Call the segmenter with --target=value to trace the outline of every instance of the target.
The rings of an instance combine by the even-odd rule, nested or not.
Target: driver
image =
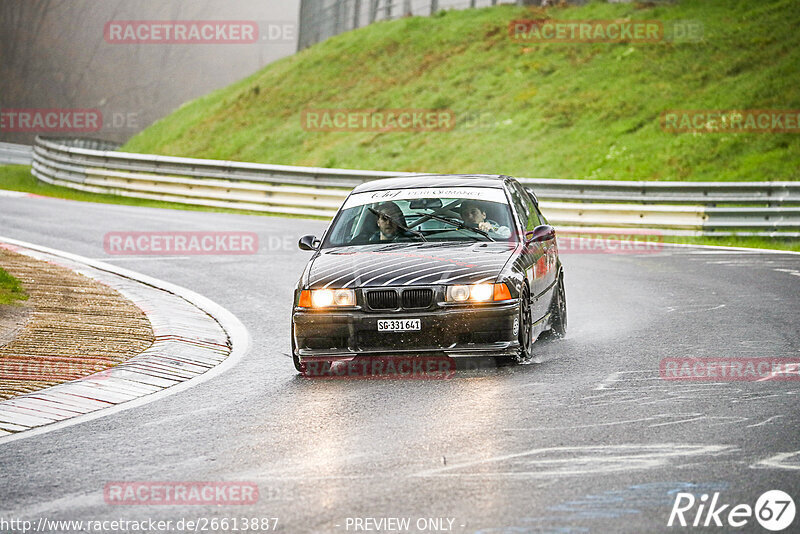
[[[388,201],[373,207],[380,215],[377,219],[377,224],[378,230],[369,238],[369,242],[394,241],[402,237],[406,237],[406,233],[397,225],[406,226],[405,218],[399,206],[392,201]]]
[[[487,219],[484,203],[480,201],[468,199],[463,201],[460,206],[459,212],[463,220],[467,226],[475,227],[484,231],[493,233],[503,238],[507,238],[511,236],[511,231],[507,226],[502,226],[498,223]]]

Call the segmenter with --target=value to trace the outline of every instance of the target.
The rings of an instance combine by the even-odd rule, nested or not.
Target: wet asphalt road
[[[187,287],[225,306],[245,324],[252,338],[252,348],[235,367],[218,377],[179,394],[113,415],[0,446],[0,520],[161,520],[276,517],[278,532],[377,532],[369,521],[356,531],[355,519],[410,518],[409,532],[679,532],[698,530],[666,527],[676,492],[719,494],[719,503],[753,505],[764,490],[781,489],[800,503],[800,381],[728,382],[668,382],[658,378],[662,358],[703,357],[800,357],[800,255],[752,253],[670,248],[651,254],[563,254],[570,321],[567,339],[534,345],[541,364],[460,370],[452,380],[311,380],[298,377],[288,356],[291,292],[309,255],[294,246],[299,235],[322,232],[325,222],[113,206],[40,198],[0,198],[0,235],[100,259]],[[137,257],[108,256],[103,250],[103,234],[112,231],[183,231],[188,230],[257,231],[261,250],[250,256]],[[114,506],[104,503],[103,487],[113,481],[250,481],[259,485],[258,504],[237,506]],[[712,528],[707,531],[765,532],[752,517],[744,528]],[[445,518],[419,529],[428,518]],[[800,518],[787,531],[800,531]]]

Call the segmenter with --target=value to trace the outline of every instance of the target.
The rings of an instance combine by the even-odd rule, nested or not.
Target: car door
[[[507,189],[519,222],[520,234],[520,240],[523,244],[515,262],[516,269],[524,275],[530,289],[530,298],[533,320],[539,320],[538,310],[532,309],[536,301],[535,297],[539,290],[540,280],[537,279],[536,264],[540,256],[538,247],[536,243],[527,243],[525,236],[529,220],[531,216],[529,203],[521,188],[512,180],[507,180]]]
[[[536,309],[543,315],[547,313],[555,291],[558,279],[558,251],[555,233],[553,238],[539,243],[544,256],[538,260],[537,270],[543,281],[542,288],[542,292],[537,295]],[[538,203],[531,198],[532,206],[532,212],[536,214],[536,218],[539,225],[549,225],[548,221],[544,217],[538,207]]]
[[[526,244],[522,253],[528,257],[529,270],[526,274],[531,288],[532,304],[534,323],[544,317],[548,310],[556,275],[555,271],[556,259],[556,245],[554,239],[538,242],[528,242],[527,239],[536,228],[546,223],[533,198],[518,182],[511,182],[512,198],[516,204],[520,204],[521,218],[524,226],[523,230],[526,236]]]

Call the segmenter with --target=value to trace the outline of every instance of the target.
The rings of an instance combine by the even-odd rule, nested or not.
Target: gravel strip
[[[30,370],[30,361],[16,362],[0,355],[0,372],[5,369],[6,378],[0,377],[0,391],[16,386],[17,396],[0,402],[0,444],[112,414],[181,391],[210,379],[233,365],[247,349],[250,341],[245,327],[228,311],[209,300],[186,289],[118,267],[67,253],[2,237],[0,249],[17,252],[29,260],[43,262],[52,269],[65,269],[72,277],[59,279],[40,275],[37,270],[25,269],[25,259],[16,258],[22,263],[19,271],[8,270],[25,284],[32,279],[41,292],[63,292],[35,307],[32,315],[45,314],[42,322],[34,324],[34,318],[6,349],[24,343],[27,349],[46,353],[49,369],[74,370],[78,361],[81,375],[65,383],[63,372],[58,384],[39,375],[8,379],[9,371]],[[73,302],[82,302],[81,316],[65,312]],[[140,325],[145,326],[149,335],[141,333]],[[90,368],[103,370],[85,375]],[[123,354],[121,350],[130,350],[134,355]],[[33,302],[33,291],[27,290]]]
[[[24,325],[16,330],[12,339],[0,348],[0,401],[100,372],[125,361],[149,348],[155,339],[151,325],[144,313],[116,290],[64,267],[0,248],[0,266],[20,280],[30,298],[25,304],[26,316],[16,318],[25,320]]]

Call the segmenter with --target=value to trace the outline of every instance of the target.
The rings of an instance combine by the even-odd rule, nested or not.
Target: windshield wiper
[[[427,213],[414,213],[415,215],[419,215],[441,221],[452,225],[460,229],[465,229],[473,232],[483,236],[493,242],[497,241],[491,237],[487,232],[476,227],[467,226],[466,224],[458,220],[445,217],[438,215]]]
[[[427,240],[424,235],[420,232],[407,227],[401,224],[393,218],[387,216],[397,227],[407,232],[420,238],[424,241],[428,241]],[[376,217],[380,218],[383,214],[376,210],[371,207],[368,207],[368,210],[373,213]]]
[[[432,215],[437,214],[445,210],[449,210],[453,206],[462,200],[456,199],[448,204],[434,210],[434,212],[430,214],[421,213],[417,212],[412,214],[418,215],[422,215],[422,217],[414,222],[413,226],[417,226],[432,218]]]

